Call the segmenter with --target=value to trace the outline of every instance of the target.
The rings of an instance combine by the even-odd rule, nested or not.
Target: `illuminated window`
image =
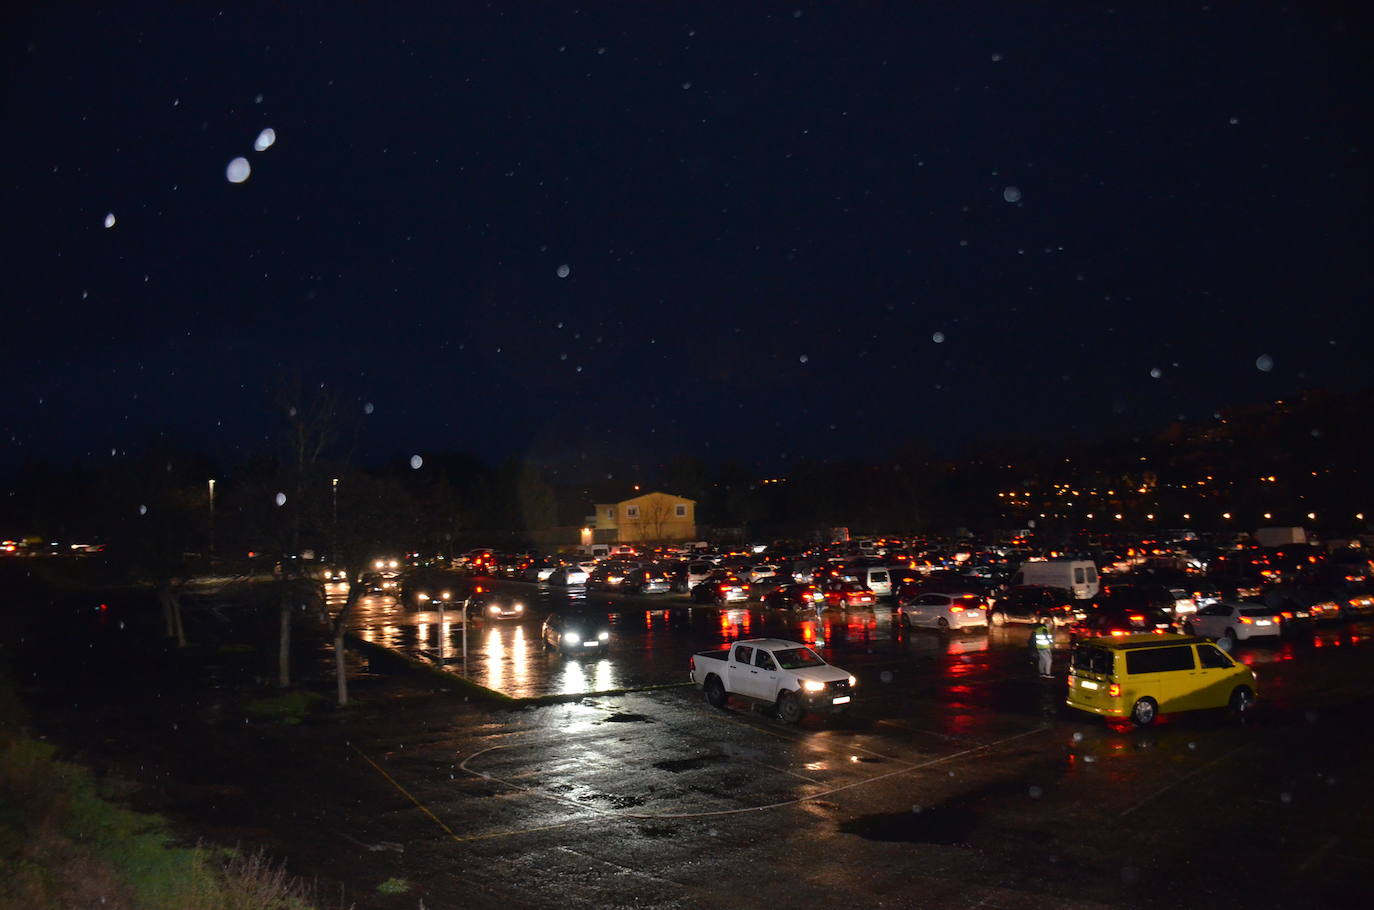
[[[615,516],[615,508],[608,508],[606,511],[606,518],[614,520]]]
[[[633,519],[638,518],[639,511],[637,506],[628,506],[626,510],[627,518]]]
[[[687,517],[687,506],[684,504],[679,504],[675,506],[675,516],[679,518],[683,518]]]

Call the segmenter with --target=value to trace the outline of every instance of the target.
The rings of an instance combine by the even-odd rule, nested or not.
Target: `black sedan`
[[[609,625],[604,615],[573,612],[551,613],[543,623],[542,636],[545,649],[568,655],[593,653],[602,656],[608,650],[610,634]]]
[[[814,610],[818,602],[824,603],[824,595],[817,586],[803,583],[782,583],[765,587],[761,600],[765,607],[801,611],[809,611]]]

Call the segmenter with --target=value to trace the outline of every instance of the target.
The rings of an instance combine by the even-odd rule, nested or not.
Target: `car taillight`
[[[955,605],[950,607],[950,611],[955,613],[960,612],[964,612],[965,608],[961,606]]]
[[[1293,619],[1294,615],[1291,611],[1283,611],[1280,615],[1286,619]]]
[[[1114,698],[1119,697],[1121,693],[1121,689],[1119,684],[1113,684],[1108,685],[1108,696]]]
[[[1242,617],[1244,616],[1238,618],[1241,624],[1252,624],[1253,620],[1248,617]]]
[[[1128,619],[1133,622],[1140,622],[1144,621],[1145,616],[1141,615],[1129,615]]]
[[[689,659],[689,669],[695,671],[695,657],[691,656]]]

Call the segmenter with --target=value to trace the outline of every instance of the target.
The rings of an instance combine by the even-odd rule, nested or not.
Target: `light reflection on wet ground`
[[[915,699],[945,702],[949,708],[946,734],[960,736],[972,733],[989,708],[1039,712],[1061,695],[1068,640],[1061,637],[1056,661],[1060,680],[1042,685],[1029,678],[1028,626],[1006,626],[966,633],[904,630],[893,621],[889,605],[854,611],[826,610],[819,624],[814,613],[770,610],[753,603],[725,608],[692,605],[679,596],[624,597],[603,592],[485,579],[480,583],[517,596],[533,608],[521,621],[474,621],[468,628],[465,660],[461,615],[447,610],[441,625],[438,611],[409,611],[390,596],[368,595],[357,603],[348,626],[362,638],[413,656],[437,657],[441,636],[449,670],[516,697],[587,693],[685,682],[690,656],[698,651],[722,647],[739,638],[778,637],[807,642],[829,660],[859,675],[866,700],[899,704]],[[1322,624],[1281,640],[1237,644],[1234,656],[1259,670],[1266,689],[1284,686],[1283,665],[1300,655],[1304,666],[1319,650],[1368,646],[1374,633],[1374,620],[1355,623]],[[542,619],[553,611],[573,609],[607,616],[612,631],[608,655],[566,657],[545,649],[541,634]],[[344,584],[326,588],[331,607],[337,609],[347,593]]]

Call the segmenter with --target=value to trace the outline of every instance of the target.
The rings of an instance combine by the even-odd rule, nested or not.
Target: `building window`
[[[608,508],[606,511],[606,518],[609,519],[614,520],[615,516],[615,508]]]
[[[675,516],[678,518],[683,518],[687,517],[687,506],[684,504],[677,504],[675,507]]]
[[[628,506],[626,510],[627,518],[634,519],[638,518],[639,511],[637,506]]]

